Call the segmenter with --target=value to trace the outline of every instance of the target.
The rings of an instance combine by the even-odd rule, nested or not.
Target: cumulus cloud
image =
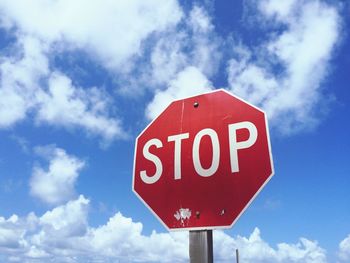
[[[151,236],[144,236],[142,233],[143,224],[133,222],[131,218],[124,217],[120,212],[111,217],[106,225],[91,230],[89,237],[88,237],[95,252],[101,257],[113,258],[118,259],[122,262],[183,262],[188,260],[187,252],[188,250],[188,233],[173,233],[169,234],[152,232]]]
[[[26,217],[20,218],[14,215],[7,219],[0,217],[0,233],[6,233],[0,236],[0,252],[4,257],[4,262],[9,262],[16,257],[19,262],[30,262],[34,259],[38,262],[131,262],[188,262],[189,258],[188,251],[188,232],[158,233],[154,231],[149,235],[144,235],[142,231],[143,227],[142,223],[135,222],[130,218],[124,216],[119,212],[110,218],[106,224],[96,227],[92,227],[88,225],[89,200],[81,196],[49,211],[39,217],[32,213]],[[240,252],[241,262],[278,263],[320,263],[327,262],[325,250],[320,247],[317,242],[302,238],[295,244],[280,243],[274,248],[264,241],[258,228],[256,228],[249,237],[236,236],[232,237],[219,230],[214,232],[214,254],[215,262],[227,263],[235,261],[234,252],[237,247]]]
[[[16,259],[21,262],[30,262],[34,260],[38,262],[116,262],[188,262],[188,233],[182,232],[168,234],[152,232],[148,237],[142,234],[142,224],[133,222],[131,218],[125,217],[119,212],[112,216],[106,224],[95,228],[88,226],[87,222],[89,205],[89,200],[82,196],[80,197],[65,204],[57,207],[39,217],[32,213],[22,219],[15,215],[7,219],[0,217],[0,233],[4,233],[0,238],[0,252],[4,257],[4,263]]]
[[[0,217],[0,225],[2,226],[0,229],[0,245],[1,247],[14,248],[18,248],[20,244],[21,237],[23,236],[23,232],[21,229],[17,229],[11,226],[13,226],[18,220],[18,216],[14,215],[12,216],[6,220],[2,217]]]
[[[4,262],[10,262],[14,261],[21,262],[45,262],[49,259],[53,259],[56,262],[73,262],[65,255],[70,253],[72,244],[70,244],[73,240],[85,235],[87,228],[86,218],[88,209],[89,200],[82,196],[77,199],[70,201],[64,205],[59,206],[39,217],[32,213],[25,217],[19,218],[16,214],[7,219],[0,217],[0,233],[9,233],[3,236],[0,245],[0,254],[5,255]],[[76,246],[76,254],[80,254]]]
[[[326,255],[326,251],[318,245],[317,241],[312,241],[305,238],[300,238],[299,242],[295,244],[279,243],[275,249],[262,239],[259,228],[255,228],[251,235],[248,237],[237,236],[236,238],[233,238],[221,231],[215,232],[214,239],[214,243],[216,243],[216,250],[217,248],[216,257],[218,262],[234,262],[234,253],[235,249],[239,249],[240,255],[240,260],[247,263],[252,262],[266,263],[283,262],[288,263],[293,262],[323,263],[327,262]]]
[[[348,235],[345,239],[341,241],[339,245],[338,256],[341,262],[349,262],[350,260],[350,235]]]
[[[261,24],[268,26],[271,22],[275,27],[269,28],[276,32],[271,34],[268,40],[254,50],[242,45],[235,48],[236,57],[229,61],[228,72],[231,91],[266,110],[273,123],[284,133],[288,133],[311,127],[317,123],[321,111],[315,107],[327,103],[324,98],[322,88],[322,82],[328,73],[329,62],[339,38],[340,26],[340,18],[336,8],[318,0],[308,1],[286,1],[264,0],[259,5]],[[318,46],[314,43],[323,43]]]
[[[37,165],[33,169],[30,181],[30,190],[31,194],[46,203],[54,205],[59,204],[71,199],[75,194],[74,186],[80,171],[85,166],[85,162],[80,160],[76,157],[68,154],[62,149],[51,146],[44,147],[38,147],[36,151],[50,162],[47,169]]]

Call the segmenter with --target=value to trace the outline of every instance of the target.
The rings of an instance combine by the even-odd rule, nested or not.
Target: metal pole
[[[239,263],[239,252],[237,248],[236,251],[236,263]]]
[[[213,263],[213,237],[212,230],[197,230],[193,231],[190,231],[189,236],[189,247],[190,263]]]

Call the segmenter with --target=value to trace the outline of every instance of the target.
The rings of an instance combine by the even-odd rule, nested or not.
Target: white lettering
[[[158,181],[160,178],[162,174],[163,169],[161,160],[155,155],[149,152],[149,148],[154,145],[158,148],[160,148],[163,146],[161,141],[158,139],[151,139],[144,145],[143,150],[143,154],[144,158],[154,163],[154,164],[156,168],[155,174],[151,176],[147,175],[147,172],[144,170],[140,172],[141,179],[146,183],[148,184],[152,184]]]
[[[175,142],[174,157],[174,179],[176,180],[181,179],[181,141],[184,139],[188,139],[189,137],[189,133],[182,133],[184,134],[180,134],[171,136],[168,137],[168,142],[172,142],[173,141]]]
[[[192,150],[192,156],[194,168],[198,175],[205,177],[209,177],[216,173],[219,167],[220,161],[220,144],[218,136],[215,130],[208,128],[199,131],[194,138]],[[238,150],[245,149],[250,147],[255,144],[258,136],[258,132],[256,126],[252,123],[248,121],[243,122],[228,124],[229,148],[231,171],[233,173],[239,172]],[[163,169],[163,165],[159,157],[149,151],[152,146],[158,148],[164,147],[162,143],[159,139],[155,138],[148,141],[143,148],[143,154],[144,158],[152,162],[155,166],[155,173],[152,175],[148,175],[146,170],[140,171],[140,176],[143,182],[150,184],[156,183],[162,175]],[[177,135],[168,136],[167,142],[174,142],[174,179],[179,181],[182,177],[181,171],[182,141],[190,137],[190,133],[175,134]],[[203,136],[209,136],[212,146],[212,156],[210,168],[203,168],[200,157],[200,147]],[[243,141],[237,141],[237,131],[243,129],[248,130],[249,134],[248,138]]]
[[[232,173],[239,172],[238,155],[238,150],[241,149],[245,149],[250,147],[255,143],[257,139],[257,135],[258,135],[256,126],[253,123],[246,121],[238,123],[232,124],[231,123],[228,127],[229,138],[230,156],[231,169]],[[247,140],[245,141],[237,142],[237,130],[239,130],[240,129],[247,129],[249,132],[249,136]]]
[[[192,152],[194,168],[199,175],[204,177],[208,177],[214,174],[217,170],[219,165],[220,157],[220,149],[219,140],[217,134],[213,129],[208,128],[202,130],[198,132],[194,139],[193,146],[193,150]],[[199,150],[201,140],[204,135],[208,135],[210,137],[212,144],[212,151],[213,153],[211,166],[207,169],[203,168],[200,161]]]

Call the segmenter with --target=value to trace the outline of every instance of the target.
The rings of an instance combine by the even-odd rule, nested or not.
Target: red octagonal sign
[[[216,91],[172,102],[136,139],[133,181],[133,190],[139,197],[169,230],[182,229],[211,229],[221,227],[231,227],[258,193],[273,175],[273,167],[266,116],[263,111],[238,98],[223,90]]]

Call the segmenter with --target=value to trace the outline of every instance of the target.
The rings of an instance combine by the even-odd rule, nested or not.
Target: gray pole
[[[237,248],[236,251],[236,263],[239,263],[239,252]]]
[[[189,236],[189,247],[190,263],[213,263],[213,237],[212,230],[197,230],[193,231],[190,231]]]

